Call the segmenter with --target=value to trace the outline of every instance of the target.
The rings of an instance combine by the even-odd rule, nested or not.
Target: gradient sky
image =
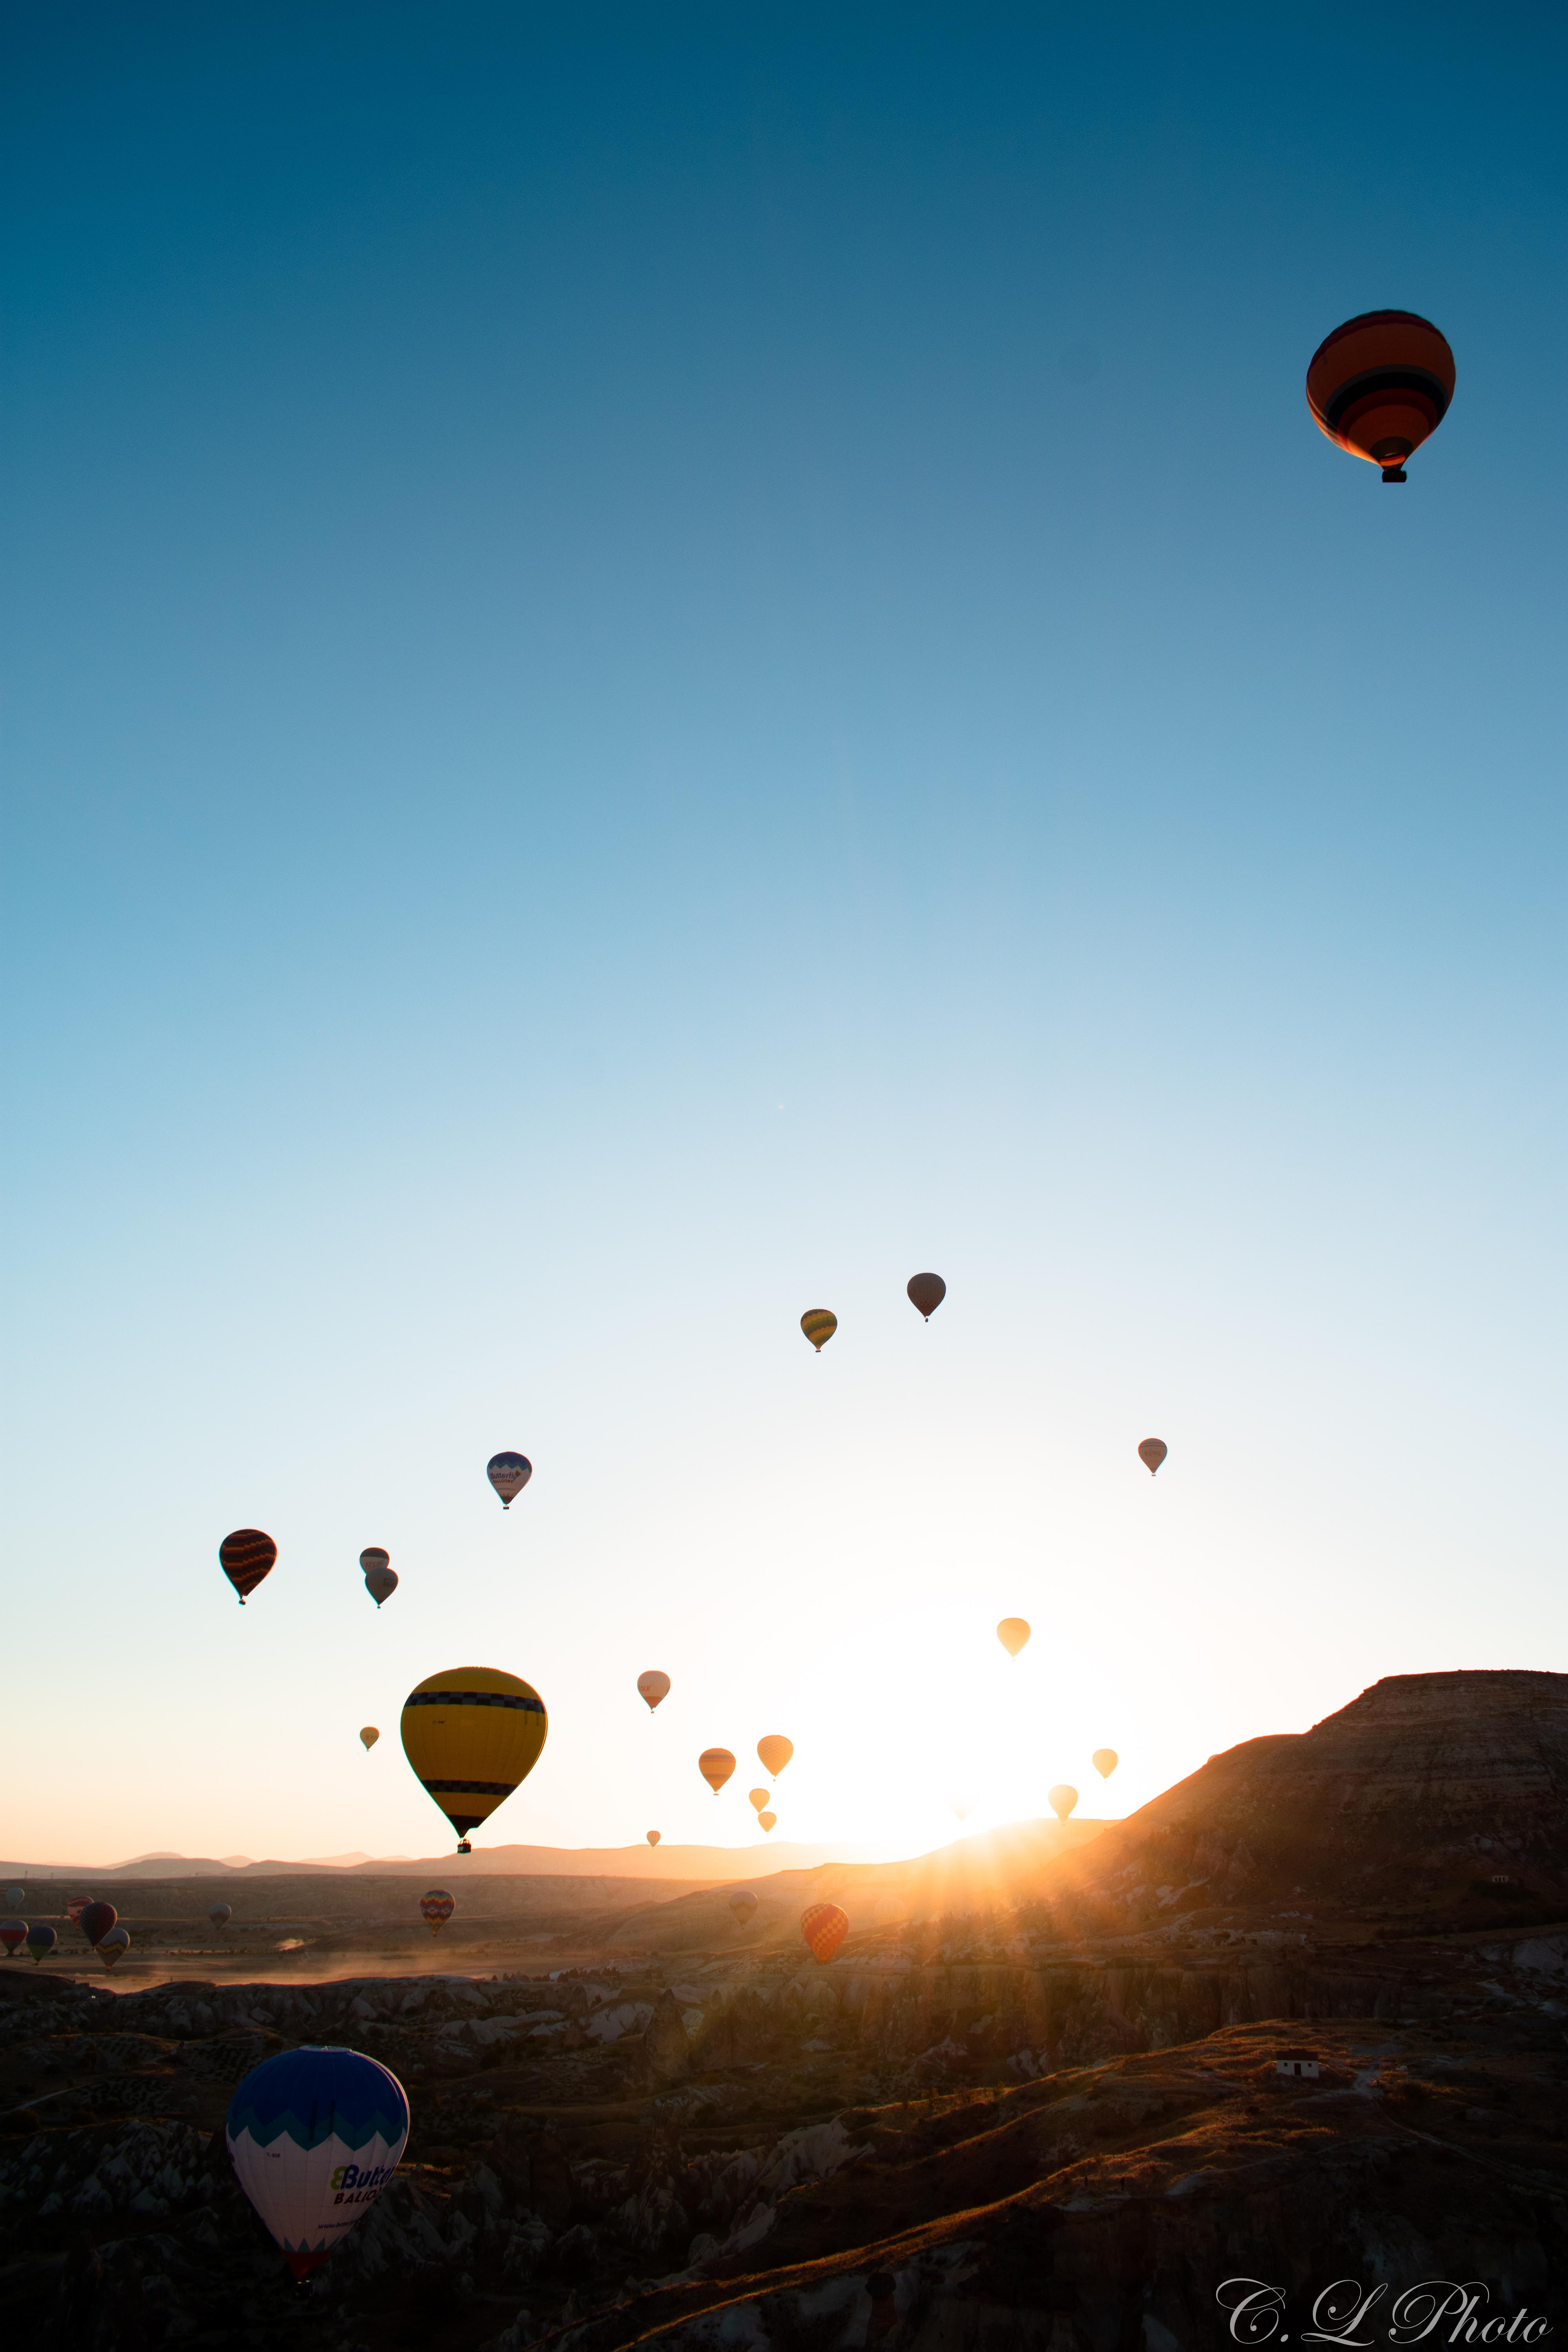
[[[1568,1664],[1563,1566],[1564,105],[1568,28],[1550,7],[1274,23],[1253,8],[267,6],[35,9],[4,34],[5,1316],[5,1854],[443,1853],[452,1841],[397,1748],[401,1698],[428,1671],[482,1660],[533,1680],[553,1719],[542,1763],[480,1841],[746,1840],[754,1738],[792,1733],[780,1834],[932,1844],[970,1782],[984,1822],[1037,1812],[1058,1779],[1120,1813],[1241,1738],[1307,1726],[1385,1672]],[[1390,304],[1435,318],[1458,360],[1453,412],[1395,492],[1316,433],[1301,395],[1308,357],[1342,319]],[[220,1537],[250,1523],[278,1538],[279,1566],[242,1613],[216,1564]],[[531,1454],[534,1484],[504,1517],[483,1477],[497,1447]],[[404,1580],[378,1618],[355,1563],[375,1541]],[[743,1757],[717,1804],[694,1769],[710,1741]],[[902,1291],[928,1265],[951,1286],[928,1328]],[[653,1664],[676,1689],[651,1722],[631,1685]],[[796,1323],[816,1304],[841,1318],[820,1360]],[[1017,1612],[1037,1632],[1011,1666],[991,1628]],[[1097,1798],[1088,1752],[1106,1742],[1126,1761]],[[1151,1433],[1172,1448],[1152,1483],[1132,1451]]]

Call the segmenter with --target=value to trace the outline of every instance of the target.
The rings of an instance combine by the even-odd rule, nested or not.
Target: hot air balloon
[[[377,1727],[368,1725],[361,1727],[358,1737],[367,1752],[377,1743],[380,1734]]]
[[[419,1906],[423,1918],[430,1927],[433,1937],[438,1935],[441,1928],[451,1916],[455,1909],[455,1898],[447,1890],[431,1889],[421,1897]]]
[[[90,1895],[79,1895],[68,1898],[66,1907],[66,1914],[72,1925],[79,1924],[81,1916],[93,1899]]]
[[[703,1750],[698,1760],[698,1769],[716,1796],[735,1769],[736,1759],[731,1752],[720,1747]]]
[[[237,1594],[240,1605],[244,1605],[247,1597],[267,1576],[276,1562],[279,1549],[270,1536],[257,1528],[243,1528],[230,1532],[219,1547],[220,1564]]]
[[[0,1944],[4,1944],[7,1959],[14,1959],[19,1948],[26,1943],[27,1933],[26,1922],[19,1919],[9,1918],[0,1923]]]
[[[1030,1640],[1031,1629],[1027,1622],[1019,1617],[1009,1617],[1001,1621],[996,1627],[997,1638],[1011,1657],[1016,1657]]]
[[[128,1931],[122,1925],[112,1928],[100,1939],[96,1947],[99,1956],[106,1968],[111,1969],[125,1954],[131,1942]]]
[[[660,1842],[661,1832],[657,1830],[651,1830],[646,1832],[647,1842],[650,1847],[657,1847]]]
[[[57,1932],[53,1926],[43,1923],[37,1923],[27,1927],[26,1933],[26,1945],[30,1959],[36,1964],[55,1949],[58,1942]]]
[[[209,1906],[208,1916],[215,1929],[220,1933],[224,1930],[232,1916],[232,1907],[225,1902],[216,1902]]]
[[[1164,1442],[1156,1438],[1149,1438],[1140,1443],[1137,1448],[1139,1457],[1149,1470],[1152,1476],[1155,1475],[1167,1455],[1168,1448]]]
[[[1093,1751],[1091,1761],[1102,1778],[1109,1779],[1117,1768],[1119,1759],[1117,1751],[1107,1747]]]
[[[801,1328],[818,1354],[837,1328],[837,1318],[831,1311],[819,1308],[807,1311],[801,1318]]]
[[[226,2137],[236,2173],[249,2200],[281,2248],[297,2282],[321,2263],[395,2174],[407,2137],[410,2113],[402,2086],[388,2070],[369,2057],[348,2049],[306,2046],[274,2055],[248,2073],[235,2093],[227,2113]]]
[[[754,1916],[758,1908],[758,1900],[755,1895],[748,1890],[736,1890],[728,1898],[728,1905],[738,1923],[743,1926]]]
[[[975,1793],[969,1790],[961,1790],[951,1795],[947,1801],[949,1808],[962,1822],[974,1809],[979,1801]]]
[[[6,1890],[4,1898],[7,1906],[18,1911],[26,1906],[26,1890],[18,1886]]]
[[[391,1568],[389,1555],[382,1547],[371,1547],[361,1552],[360,1562],[367,1590],[379,1608],[397,1589],[399,1580]]]
[[[817,1961],[825,1964],[830,1961],[847,1936],[849,1924],[847,1914],[837,1905],[826,1903],[809,1906],[802,1916],[800,1924],[804,1938]]]
[[[464,1666],[433,1675],[416,1687],[404,1706],[400,1729],[406,1757],[417,1778],[458,1833],[458,1852],[470,1851],[466,1832],[487,1819],[531,1771],[546,1741],[548,1720],[542,1699],[525,1681],[500,1669]]]
[[[1439,330],[1418,315],[1400,310],[1381,310],[1356,316],[1334,331],[1317,350],[1307,372],[1306,391],[1310,411],[1321,430],[1347,452],[1380,466],[1384,483],[1405,482],[1404,461],[1438,427],[1451,401],[1457,378],[1453,352]]]
[[[748,1791],[748,1801],[755,1811],[760,1812],[767,1808],[770,1801],[769,1791],[760,1787]]]
[[[1047,1801],[1060,1822],[1065,1823],[1079,1801],[1079,1791],[1068,1784],[1058,1784],[1047,1792]]]
[[[758,1741],[756,1750],[759,1759],[771,1778],[776,1779],[792,1759],[794,1751],[793,1741],[781,1735],[767,1735]]]
[[[651,1712],[656,1710],[671,1687],[669,1675],[658,1670],[647,1670],[637,1676],[637,1689]]]
[[[770,1832],[776,1823],[776,1814],[771,1811],[759,1812],[758,1821],[764,1832]]]
[[[942,1277],[932,1273],[921,1273],[912,1276],[907,1285],[907,1296],[927,1322],[945,1297],[946,1285]]]
[[[526,1456],[513,1451],[503,1451],[491,1457],[487,1466],[487,1475],[504,1508],[509,1510],[510,1503],[528,1483],[531,1475],[531,1465]]]
[[[96,1948],[105,1935],[115,1927],[118,1917],[116,1907],[105,1901],[95,1901],[88,1905],[82,1912],[79,1923],[89,1944]]]

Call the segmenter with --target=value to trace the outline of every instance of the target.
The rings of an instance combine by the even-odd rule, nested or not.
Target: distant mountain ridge
[[[448,1850],[436,1856],[351,1856],[308,1860],[217,1858],[153,1852],[116,1864],[0,1862],[0,1872],[24,1884],[30,1878],[103,1881],[305,1875],[320,1874],[405,1876],[506,1874],[546,1876],[726,1881],[791,1869],[814,1869],[826,1863],[856,1863],[877,1852],[864,1844],[824,1841],[737,1848],[676,1844],[575,1849],[521,1844],[477,1848],[470,1856],[458,1858]]]

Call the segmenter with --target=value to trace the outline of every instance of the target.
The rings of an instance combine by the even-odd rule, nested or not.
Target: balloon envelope
[[[1117,1751],[1107,1747],[1093,1751],[1091,1761],[1102,1778],[1109,1779],[1117,1768],[1119,1759]]]
[[[700,1772],[716,1795],[735,1769],[736,1759],[731,1752],[720,1747],[703,1750],[698,1760]]]
[[[652,1847],[657,1847],[660,1842],[661,1832],[657,1830],[651,1830],[646,1832],[647,1843]]]
[[[122,1926],[115,1926],[100,1939],[96,1948],[100,1957],[107,1968],[112,1969],[128,1949],[131,1941],[127,1928]]]
[[[442,1889],[430,1889],[421,1897],[419,1906],[422,1916],[434,1936],[438,1934],[442,1926],[451,1917],[455,1909],[455,1898],[448,1891]]]
[[[214,1927],[220,1929],[225,1927],[232,1916],[232,1907],[226,1903],[217,1902],[209,1906],[208,1916]]]
[[[1450,403],[1457,380],[1453,352],[1440,331],[1419,315],[1398,310],[1381,310],[1353,317],[1324,339],[1309,365],[1305,387],[1310,411],[1321,430],[1347,452],[1381,467],[1384,482],[1404,482],[1404,461],[1438,427]]]
[[[748,1791],[748,1801],[755,1811],[759,1812],[767,1808],[770,1800],[768,1790],[756,1788]]]
[[[747,1890],[738,1890],[728,1896],[728,1905],[738,1922],[744,1925],[758,1910],[758,1900],[754,1894]]]
[[[117,1923],[118,1915],[115,1906],[104,1901],[97,1901],[88,1905],[84,1909],[78,1923],[92,1946],[96,1947]]]
[[[278,1555],[278,1546],[268,1535],[259,1529],[243,1528],[229,1533],[219,1547],[220,1565],[238,1595],[240,1605],[271,1570]]]
[[[531,1475],[531,1465],[526,1456],[512,1451],[503,1451],[491,1457],[487,1466],[487,1475],[504,1508],[509,1509],[510,1503],[528,1483]]]
[[[283,2252],[297,2280],[321,2263],[387,2184],[401,2157],[410,2124],[407,2100],[397,2079],[378,2062],[349,2049],[306,2046],[269,2058],[246,2076],[234,2094],[225,2126],[228,2148],[240,2185]]]
[[[373,1568],[386,1569],[390,1567],[390,1555],[384,1547],[371,1546],[363,1550],[359,1557],[359,1566],[367,1576]]]
[[[1073,1811],[1079,1800],[1079,1791],[1068,1784],[1058,1784],[1048,1791],[1047,1801],[1059,1822],[1065,1822]]]
[[[368,1752],[379,1739],[380,1734],[377,1727],[368,1725],[361,1727],[358,1737]]]
[[[532,1770],[547,1738],[548,1721],[542,1699],[525,1681],[500,1669],[464,1666],[430,1675],[411,1693],[401,1714],[401,1737],[409,1765],[461,1839],[490,1815]]]
[[[794,1755],[793,1741],[781,1735],[768,1735],[758,1740],[756,1752],[766,1771],[774,1779],[786,1766]]]
[[[366,1569],[364,1575],[365,1587],[378,1608],[397,1590],[399,1580],[396,1573],[384,1564]]]
[[[26,1942],[27,1928],[26,1921],[12,1918],[0,1923],[0,1943],[5,1946],[7,1958],[14,1958],[18,1949]]]
[[[943,1277],[930,1272],[914,1275],[907,1285],[907,1296],[927,1321],[945,1297],[946,1286]]]
[[[27,1927],[26,1933],[26,1944],[30,1958],[36,1963],[47,1954],[55,1949],[58,1940],[57,1931],[50,1924],[37,1923]]]
[[[647,1670],[637,1677],[637,1689],[651,1711],[656,1710],[671,1687],[669,1675],[658,1670]]]
[[[13,1887],[5,1891],[4,1901],[13,1909],[21,1909],[26,1904],[26,1893],[23,1887]]]
[[[1156,1438],[1150,1438],[1141,1442],[1137,1448],[1139,1457],[1148,1468],[1152,1475],[1155,1475],[1167,1455],[1168,1448],[1164,1442]]]
[[[801,1317],[801,1328],[818,1353],[837,1329],[837,1318],[829,1310],[818,1308],[808,1311]]]
[[[759,1823],[764,1832],[770,1832],[776,1823],[776,1814],[771,1811],[760,1812],[758,1818]]]
[[[1027,1622],[1019,1617],[1008,1617],[1000,1622],[996,1628],[997,1638],[1010,1656],[1016,1657],[1030,1640],[1031,1629]]]
[[[847,1914],[834,1903],[811,1906],[802,1916],[800,1924],[804,1938],[819,1964],[829,1962],[847,1935],[849,1923]]]

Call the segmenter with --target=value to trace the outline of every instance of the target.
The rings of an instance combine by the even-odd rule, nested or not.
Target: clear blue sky
[[[954,1827],[943,1797],[978,1775],[987,1819],[1033,1811],[1105,1741],[1127,1759],[1103,1800],[1121,1811],[1240,1737],[1309,1724],[1383,1672],[1473,1664],[1568,1668],[1563,1569],[1564,25],[1552,8],[1274,23],[1255,9],[352,7],[36,9],[5,33],[5,1583],[6,1853],[440,1852],[450,1841],[397,1750],[398,1704],[425,1672],[478,1659],[533,1679],[552,1710],[546,1757],[492,1835],[570,1843],[746,1834],[745,1768],[716,1806],[694,1772],[698,1747],[794,1733],[780,1833],[928,1843]],[[1458,354],[1453,412],[1394,491],[1314,431],[1301,393],[1311,350],[1344,317],[1390,304],[1435,318]],[[220,1536],[250,1523],[278,1537],[280,1566],[242,1614],[216,1566]],[[534,1485],[504,1518],[482,1474],[499,1446],[532,1455]],[[354,1562],[375,1541],[405,1580],[378,1619]],[[901,1292],[928,1265],[951,1289],[928,1329]],[[651,1664],[677,1685],[651,1724],[630,1685]],[[1014,1669],[989,1630],[1015,1612],[1037,1630]],[[796,1326],[819,1303],[842,1325],[819,1361]],[[1152,1484],[1132,1453],[1151,1433],[1172,1446]]]

